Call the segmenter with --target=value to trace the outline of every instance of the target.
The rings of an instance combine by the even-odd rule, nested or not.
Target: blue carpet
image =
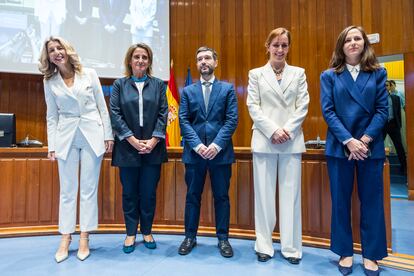
[[[394,252],[405,254],[414,255],[414,229],[413,225],[414,217],[414,201],[403,200],[395,199],[391,199],[391,206],[392,240],[392,248]]]
[[[122,243],[125,235],[117,234],[95,234],[91,236],[91,256],[81,263],[76,257],[76,253],[79,237],[74,235],[70,250],[70,258],[58,265],[54,260],[54,254],[60,241],[60,236],[52,236],[0,239],[0,276],[17,275],[69,275],[73,276],[92,275],[115,275],[119,276],[130,275],[169,275],[193,276],[214,275],[233,275],[242,276],[261,275],[339,275],[336,265],[338,257],[329,250],[305,247],[302,262],[298,265],[291,265],[281,257],[278,251],[268,263],[259,263],[253,249],[254,241],[249,240],[231,239],[235,254],[234,258],[226,259],[219,255],[216,238],[199,237],[197,246],[192,253],[186,256],[177,255],[177,249],[184,236],[170,235],[153,235],[157,242],[157,249],[153,250],[146,249],[141,241],[133,253],[127,255],[122,252]],[[381,268],[382,275],[413,275],[409,273],[389,268]],[[361,256],[355,255],[354,275],[363,275]],[[275,244],[275,249],[279,250],[279,244]]]

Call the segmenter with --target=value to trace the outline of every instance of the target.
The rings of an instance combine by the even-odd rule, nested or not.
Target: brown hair
[[[210,51],[212,53],[214,61],[215,59],[215,62],[218,58],[218,55],[216,51],[214,49],[207,46],[202,46],[198,48],[196,52],[196,60],[197,62],[197,57],[200,52],[206,51]]]
[[[54,36],[50,36],[44,43],[41,51],[41,55],[39,59],[39,63],[38,67],[39,71],[43,74],[46,80],[50,79],[58,70],[57,66],[49,60],[48,51],[47,47],[49,42],[58,42],[65,50],[68,57],[68,60],[72,67],[75,72],[79,74],[82,72],[82,66],[80,62],[80,59],[73,46],[69,42],[64,39],[60,37]]]
[[[273,29],[269,34],[265,42],[266,52],[267,50],[267,55],[269,58],[269,54],[268,49],[271,43],[274,38],[285,34],[287,36],[289,45],[291,44],[291,37],[290,33],[287,29],[283,27],[278,27],[280,28]]]
[[[343,48],[348,32],[353,29],[357,29],[361,32],[364,42],[364,48],[361,54],[360,67],[362,71],[374,71],[380,68],[380,66],[364,29],[360,26],[356,26],[352,25],[345,28],[339,35],[337,39],[336,46],[329,64],[329,67],[335,69],[333,70],[337,73],[343,72],[345,68],[346,58]]]
[[[148,55],[149,65],[147,69],[146,74],[151,77],[152,71],[153,53],[151,49],[147,44],[143,43],[138,43],[130,46],[127,51],[125,55],[124,61],[124,65],[125,69],[124,74],[125,76],[130,77],[133,75],[132,69],[130,63],[132,59],[132,56],[135,50],[138,48],[144,49],[147,53]]]

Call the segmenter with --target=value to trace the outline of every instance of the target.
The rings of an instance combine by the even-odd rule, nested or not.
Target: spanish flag
[[[178,117],[179,99],[179,95],[175,84],[175,80],[173,70],[173,61],[171,61],[170,74],[170,78],[168,82],[168,85],[166,93],[168,104],[168,114],[166,141],[167,146],[180,146],[181,139],[180,135],[180,131]]]

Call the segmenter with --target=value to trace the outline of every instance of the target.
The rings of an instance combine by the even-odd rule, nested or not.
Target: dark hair
[[[124,74],[125,76],[129,77],[133,75],[132,69],[130,63],[132,59],[132,56],[135,50],[138,48],[144,49],[147,52],[148,56],[149,66],[148,66],[146,74],[151,77],[152,71],[153,53],[151,49],[147,44],[143,43],[138,43],[130,46],[127,51],[125,55],[124,61],[124,65],[125,69]]]
[[[387,82],[392,83],[390,84],[396,85],[396,82],[393,80],[387,80]]]
[[[215,60],[219,59],[218,58],[217,52],[212,48],[205,46],[201,46],[201,48],[200,46],[196,52],[196,59],[197,61],[197,57],[200,52],[206,51],[210,51],[212,53],[214,61]]]
[[[346,58],[343,48],[348,32],[353,29],[357,29],[361,32],[364,42],[364,48],[361,54],[360,67],[362,71],[374,71],[380,68],[380,66],[364,29],[360,26],[356,26],[352,25],[345,28],[339,35],[336,42],[336,46],[331,58],[330,62],[329,67],[334,69],[335,72],[338,73],[342,72],[345,68]]]

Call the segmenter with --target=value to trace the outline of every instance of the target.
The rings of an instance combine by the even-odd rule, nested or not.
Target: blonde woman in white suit
[[[278,28],[271,31],[265,43],[269,60],[265,66],[250,70],[249,75],[247,104],[250,115],[253,121],[253,131],[251,145],[253,156],[254,188],[255,200],[255,225],[256,235],[255,250],[259,261],[264,262],[269,260],[274,254],[272,235],[276,222],[275,202],[276,186],[276,179],[278,179],[279,191],[279,222],[281,245],[281,254],[290,264],[299,264],[302,257],[301,196],[301,156],[305,149],[304,138],[302,130],[302,124],[307,114],[309,101],[305,71],[301,68],[288,65],[286,59],[291,42],[289,31],[284,28]]]
[[[82,262],[90,255],[89,244],[89,232],[97,229],[98,219],[97,193],[101,162],[104,152],[112,152],[113,138],[108,111],[97,74],[93,69],[82,68],[79,58],[74,49],[68,42],[59,37],[50,37],[44,44],[41,54],[39,68],[44,75],[44,86],[47,114],[48,157],[51,161],[58,160],[60,187],[59,216],[59,231],[62,235],[60,246],[55,255],[55,261],[60,262],[67,258],[72,233],[75,232],[78,186],[80,187],[80,238],[77,256]],[[80,184],[79,180],[79,162],[80,164]]]

